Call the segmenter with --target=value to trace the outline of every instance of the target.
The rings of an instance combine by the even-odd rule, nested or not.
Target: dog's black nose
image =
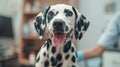
[[[65,22],[64,21],[60,19],[55,19],[57,20],[54,20],[53,24],[53,28],[59,30],[57,29],[62,29],[64,26]]]

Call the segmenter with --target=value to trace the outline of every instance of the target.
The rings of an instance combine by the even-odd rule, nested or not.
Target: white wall
[[[117,11],[120,11],[120,0],[115,0],[116,4]]]
[[[80,8],[80,12],[86,16],[90,22],[90,25],[87,31],[80,42],[79,43],[80,47],[79,45],[79,48],[84,49],[92,47],[96,45],[99,38],[105,28],[107,24],[108,23],[106,19],[106,15],[104,9],[105,3],[111,0],[89,0],[91,1],[87,0],[80,0],[80,6],[79,4]]]
[[[0,0],[0,14],[8,16],[10,13],[9,9],[10,9],[11,0],[9,3],[8,0]]]
[[[107,26],[108,22],[110,18],[109,14],[108,17],[105,12],[105,4],[111,1],[115,1],[116,3],[116,7],[118,12],[120,9],[120,0],[79,0],[80,2],[79,6],[80,12],[86,16],[90,22],[90,25],[87,31],[81,40],[82,41],[79,41],[78,47],[79,45],[79,50],[83,50],[88,49],[95,46],[96,44],[97,46],[97,42],[100,36],[103,32],[103,31]],[[85,67],[84,63],[81,63],[80,67],[81,65],[81,67]]]
[[[105,0],[89,0],[91,1],[87,0],[80,0],[80,6],[79,4],[80,8],[80,12],[86,16],[90,22],[90,25],[87,31],[80,42],[79,43],[80,47],[79,45],[79,48],[83,49],[95,46],[100,35],[105,25],[104,22],[105,24],[104,17],[104,13],[103,6],[104,2],[103,1]]]

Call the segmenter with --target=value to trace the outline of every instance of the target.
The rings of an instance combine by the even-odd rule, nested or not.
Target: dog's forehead
[[[72,6],[63,4],[59,4],[55,5],[52,5],[50,10],[53,10],[64,11],[64,9],[68,9],[72,10]]]

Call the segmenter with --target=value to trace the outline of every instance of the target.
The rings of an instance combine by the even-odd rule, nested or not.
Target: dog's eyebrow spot
[[[48,23],[54,16],[55,15],[53,11],[50,11],[48,14]]]
[[[56,13],[56,16],[59,12],[58,10]]]
[[[73,15],[72,11],[68,9],[64,9],[64,13],[65,13],[67,17],[71,17]]]

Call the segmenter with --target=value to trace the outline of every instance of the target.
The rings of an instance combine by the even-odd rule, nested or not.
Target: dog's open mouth
[[[70,35],[73,29],[71,29],[68,33],[60,32],[55,32],[51,34],[52,40],[52,44],[55,46],[60,46],[64,45],[65,42],[67,37]]]
[[[53,33],[52,36],[52,44],[55,46],[59,46],[63,45],[66,39],[66,35],[68,34],[64,33]]]

